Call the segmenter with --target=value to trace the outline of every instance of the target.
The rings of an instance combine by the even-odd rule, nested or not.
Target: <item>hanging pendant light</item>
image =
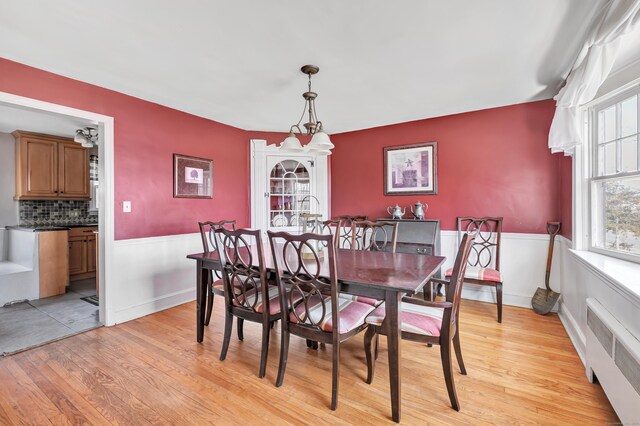
[[[94,128],[86,127],[82,129],[77,129],[74,138],[74,142],[79,143],[85,148],[93,148],[98,142],[98,130]]]
[[[311,90],[311,76],[319,73],[319,67],[312,65],[305,65],[300,69],[303,73],[308,75],[309,80],[308,85],[308,91],[302,95],[305,100],[305,103],[302,114],[298,122],[291,126],[288,137],[280,144],[279,149],[283,151],[292,152],[307,151],[319,155],[331,155],[331,149],[335,148],[331,142],[329,137],[323,130],[322,122],[318,120],[316,113],[315,100],[318,94]],[[299,134],[303,134],[300,125],[303,119],[308,112],[308,122],[303,124],[306,130],[306,135],[312,135],[311,141],[306,146],[302,146],[301,142],[295,135],[295,129]]]

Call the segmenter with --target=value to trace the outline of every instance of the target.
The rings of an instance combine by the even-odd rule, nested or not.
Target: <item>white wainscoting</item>
[[[571,247],[571,241],[559,236],[558,261],[556,265],[560,268],[561,296],[559,303],[559,316],[583,363],[585,363],[585,358],[587,323],[586,314],[587,310],[586,299],[591,298],[596,299],[605,309],[614,314],[616,318],[636,339],[640,339],[640,301],[636,298],[632,297],[608,277],[570,251]]]
[[[185,258],[188,254],[202,252],[202,244],[199,233],[115,241],[113,255],[113,271],[110,277],[113,281],[109,296],[114,298],[113,303],[115,310],[115,323],[121,323],[194,300],[196,295],[195,281],[196,282],[195,261]]]
[[[544,281],[549,240],[549,236],[545,234],[502,233],[500,268],[504,278],[503,291],[503,304],[522,307],[531,308],[531,300],[538,287],[544,287]],[[441,231],[441,247],[442,255],[448,257],[444,266],[444,270],[452,267],[457,249],[458,232],[454,231]],[[465,284],[462,298],[496,303],[495,289],[491,287]],[[552,288],[558,291],[559,287],[558,274],[559,269],[557,259],[554,257],[550,282]],[[554,251],[558,246],[558,241],[556,240]],[[505,316],[502,321],[508,321]]]
[[[113,297],[115,323],[120,323],[166,309],[195,299],[195,261],[186,259],[187,254],[200,252],[202,248],[199,233],[114,241],[113,268],[111,278],[115,281],[109,297]],[[503,233],[501,263],[504,276],[503,299],[504,304],[530,308],[531,299],[537,287],[543,285],[548,243],[548,236],[536,234],[515,234]],[[448,258],[443,268],[449,268],[453,264],[457,243],[457,231],[442,231],[442,254]],[[495,292],[493,288],[471,285],[465,285],[463,296],[468,299],[495,302]],[[555,289],[556,274],[552,272],[552,283]]]

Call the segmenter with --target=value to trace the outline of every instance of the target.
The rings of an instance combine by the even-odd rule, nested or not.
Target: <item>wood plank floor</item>
[[[214,313],[203,344],[195,343],[195,303],[190,303],[114,327],[97,329],[38,348],[0,359],[0,424],[274,424],[390,424],[390,411],[386,343],[382,337],[374,384],[367,386],[362,334],[342,346],[338,411],[329,410],[331,387],[331,348],[307,349],[304,340],[292,337],[285,384],[279,389],[274,387],[279,349],[279,330],[272,330],[267,377],[257,378],[260,346],[260,329],[256,324],[245,323],[245,340],[240,343],[234,335],[226,361],[218,361],[221,343],[222,299],[216,298]],[[495,305],[464,301],[461,310],[461,339],[468,375],[456,374],[455,380],[462,409],[457,413],[450,407],[440,365],[439,349],[403,341],[402,424],[600,424],[618,421],[601,388],[587,382],[584,369],[557,316],[541,317],[526,309],[505,307],[503,324],[495,323]]]

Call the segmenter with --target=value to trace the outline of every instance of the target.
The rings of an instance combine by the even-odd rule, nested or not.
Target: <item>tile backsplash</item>
[[[90,201],[44,200],[37,200],[35,201],[19,201],[19,222],[22,226],[65,225],[91,223],[98,223],[98,211],[89,212]]]

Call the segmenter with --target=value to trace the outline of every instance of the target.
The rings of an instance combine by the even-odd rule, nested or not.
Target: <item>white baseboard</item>
[[[559,304],[560,308],[558,312],[561,321],[575,349],[583,364],[586,366],[586,359],[585,355],[586,345],[586,337],[581,331],[577,322],[568,309],[564,308],[561,300]]]
[[[496,303],[496,293],[495,289],[488,286],[481,286],[470,284],[465,284],[463,290],[462,297],[463,299],[479,301],[492,303]],[[531,309],[532,307],[531,302],[533,295],[522,295],[511,293],[506,293],[503,285],[503,305],[513,306]],[[557,312],[557,304],[552,311]]]
[[[196,296],[196,291],[195,286],[191,289],[184,290],[165,295],[139,303],[126,307],[116,311],[115,320],[116,324],[121,323],[145,316],[189,302],[195,300]]]

